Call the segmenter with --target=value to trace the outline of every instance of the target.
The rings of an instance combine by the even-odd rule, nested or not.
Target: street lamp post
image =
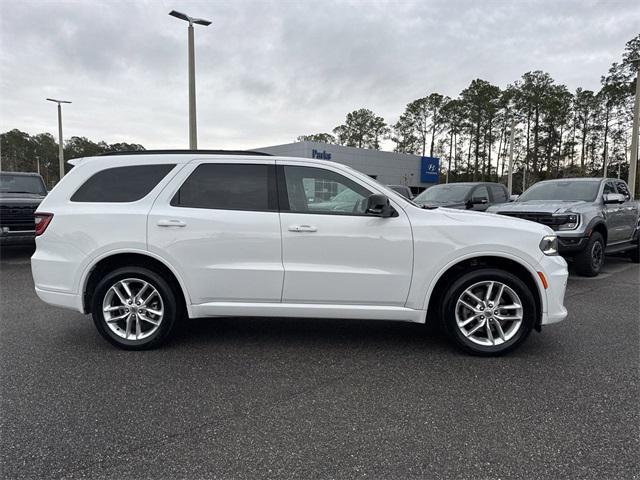
[[[189,145],[191,150],[197,150],[197,135],[196,112],[195,72],[194,32],[193,24],[208,26],[212,22],[204,19],[191,17],[178,11],[173,10],[168,14],[188,22],[188,62],[189,84]]]
[[[52,99],[53,98],[48,98],[45,100],[57,103],[58,119],[59,146],[59,177],[61,181],[64,175],[64,159],[63,144],[62,121],[62,115],[61,104],[64,103],[68,104],[72,103],[71,101]]]
[[[635,101],[633,122],[632,133],[631,150],[629,170],[628,184],[632,198],[635,198],[635,194],[638,158],[638,143],[640,115],[640,57],[631,60],[631,62],[636,68],[636,84]]]

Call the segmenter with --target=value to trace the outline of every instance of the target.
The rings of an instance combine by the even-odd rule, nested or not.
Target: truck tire
[[[632,262],[635,263],[640,263],[640,238],[638,238],[638,240],[636,244],[634,249],[633,249],[629,252],[629,256]]]
[[[605,254],[605,244],[602,235],[598,232],[593,232],[588,241],[586,246],[575,258],[575,268],[577,273],[582,276],[589,277],[594,277],[598,275],[604,262]]]

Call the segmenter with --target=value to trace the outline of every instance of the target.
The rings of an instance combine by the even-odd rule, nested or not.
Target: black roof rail
[[[102,153],[97,156],[137,155],[147,155],[170,154],[195,154],[218,155],[236,155],[259,156],[271,156],[271,154],[261,152],[246,150],[192,150],[171,149],[167,150],[146,150],[124,151],[117,151]]]

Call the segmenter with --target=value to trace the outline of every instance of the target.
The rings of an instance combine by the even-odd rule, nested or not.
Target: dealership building
[[[392,185],[407,185],[416,193],[438,182],[439,162],[438,158],[424,157],[408,154],[357,148],[331,144],[304,141],[300,142],[258,148],[254,150],[278,156],[297,157],[326,160],[346,165],[366,174],[382,183]]]

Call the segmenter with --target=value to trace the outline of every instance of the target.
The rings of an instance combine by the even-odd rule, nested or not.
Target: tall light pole
[[[636,67],[636,84],[635,101],[633,123],[632,131],[631,152],[629,170],[628,184],[632,198],[635,198],[635,194],[638,159],[638,141],[640,117],[640,56],[629,61]]]
[[[72,103],[71,101],[52,99],[53,98],[48,98],[45,100],[57,103],[58,119],[59,146],[59,177],[61,181],[64,175],[64,159],[63,144],[62,121],[62,115],[61,104],[68,104]]]
[[[513,119],[511,120],[510,135],[509,155],[508,176],[508,189],[509,197],[511,197],[513,188],[513,150],[515,135],[515,120]]]
[[[195,72],[194,32],[193,24],[208,26],[212,22],[204,19],[191,17],[178,11],[173,10],[168,14],[188,22],[188,61],[189,83],[189,146],[191,150],[197,150],[197,135],[196,112]]]

